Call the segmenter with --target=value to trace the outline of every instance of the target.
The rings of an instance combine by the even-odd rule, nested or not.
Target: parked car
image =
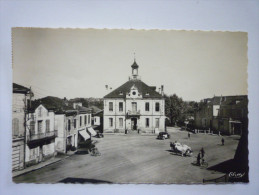
[[[170,134],[166,133],[168,132],[159,132],[159,136],[158,134],[157,139],[163,139],[161,140],[168,139],[170,138]]]

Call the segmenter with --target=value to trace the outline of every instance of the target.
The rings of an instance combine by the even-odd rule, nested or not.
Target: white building
[[[77,105],[75,110],[66,110],[61,112],[57,112],[55,116],[55,124],[56,128],[58,131],[58,135],[55,141],[56,146],[56,150],[61,153],[65,153],[73,148],[75,149],[79,146],[78,145],[79,142],[83,142],[90,138],[92,134],[88,131],[91,127],[91,110],[87,108]]]
[[[25,161],[26,165],[30,165],[38,163],[56,155],[55,148],[55,137],[57,136],[57,132],[54,127],[55,121],[55,115],[53,109],[48,108],[41,104],[32,112],[31,112],[27,115],[26,132],[26,138],[25,157]]]
[[[13,171],[18,170],[20,170],[24,168],[25,155],[25,120],[27,107],[26,103],[29,98],[29,94],[31,94],[31,93],[30,89],[20,85],[13,83],[12,113],[12,169]]]
[[[111,132],[125,132],[125,130],[137,130],[143,133],[154,133],[160,131],[164,131],[165,127],[165,101],[163,95],[163,85],[161,88],[161,93],[156,92],[154,87],[149,86],[142,81],[138,75],[138,66],[135,60],[132,66],[132,75],[128,81],[122,85],[105,96],[104,97],[104,132],[108,133]]]

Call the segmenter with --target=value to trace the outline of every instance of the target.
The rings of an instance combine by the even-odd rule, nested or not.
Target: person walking
[[[204,157],[205,153],[203,146],[200,151],[201,155],[202,163],[206,162],[205,161]]]
[[[190,140],[190,132],[188,132],[188,137]]]
[[[205,152],[203,146],[200,151],[201,153],[201,158],[205,158],[204,157]]]
[[[223,146],[224,144],[224,140],[223,136],[221,140],[222,144]]]
[[[200,166],[201,164],[200,165],[201,156],[200,151],[197,157],[197,165]]]

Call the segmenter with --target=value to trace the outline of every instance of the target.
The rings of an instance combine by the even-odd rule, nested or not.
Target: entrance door
[[[131,129],[133,130],[137,130],[137,118],[131,118]]]

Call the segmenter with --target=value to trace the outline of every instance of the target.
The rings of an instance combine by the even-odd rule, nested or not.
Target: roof
[[[212,105],[235,105],[236,103],[236,101],[244,102],[245,100],[247,103],[247,95],[239,95],[235,96],[215,96],[212,98],[207,98],[203,100],[206,103]]]
[[[73,107],[66,104],[64,100],[57,97],[49,96],[36,100],[32,101],[30,111],[33,112],[41,103],[46,109],[51,110],[52,110],[60,112],[67,110],[74,110],[74,108]]]
[[[14,83],[13,84],[13,93],[20,93],[25,94],[29,93],[30,89],[18,84]]]
[[[134,79],[128,81],[122,85],[105,96],[103,97],[106,98],[125,98],[127,93],[129,93],[131,89],[131,88],[134,84],[135,86],[138,90],[140,94],[141,93],[143,98],[163,98],[163,96],[154,90],[149,86],[140,80]],[[123,93],[122,94],[122,95],[119,94]],[[148,94],[150,95],[147,95]]]
[[[78,106],[77,109],[80,113],[91,113],[91,109],[89,108],[87,108],[82,106]]]
[[[135,60],[134,59],[134,63],[130,66],[133,68],[134,68],[134,69],[139,67]]]
[[[102,110],[96,106],[95,107],[94,105],[89,107],[92,111],[93,114],[101,112]]]

